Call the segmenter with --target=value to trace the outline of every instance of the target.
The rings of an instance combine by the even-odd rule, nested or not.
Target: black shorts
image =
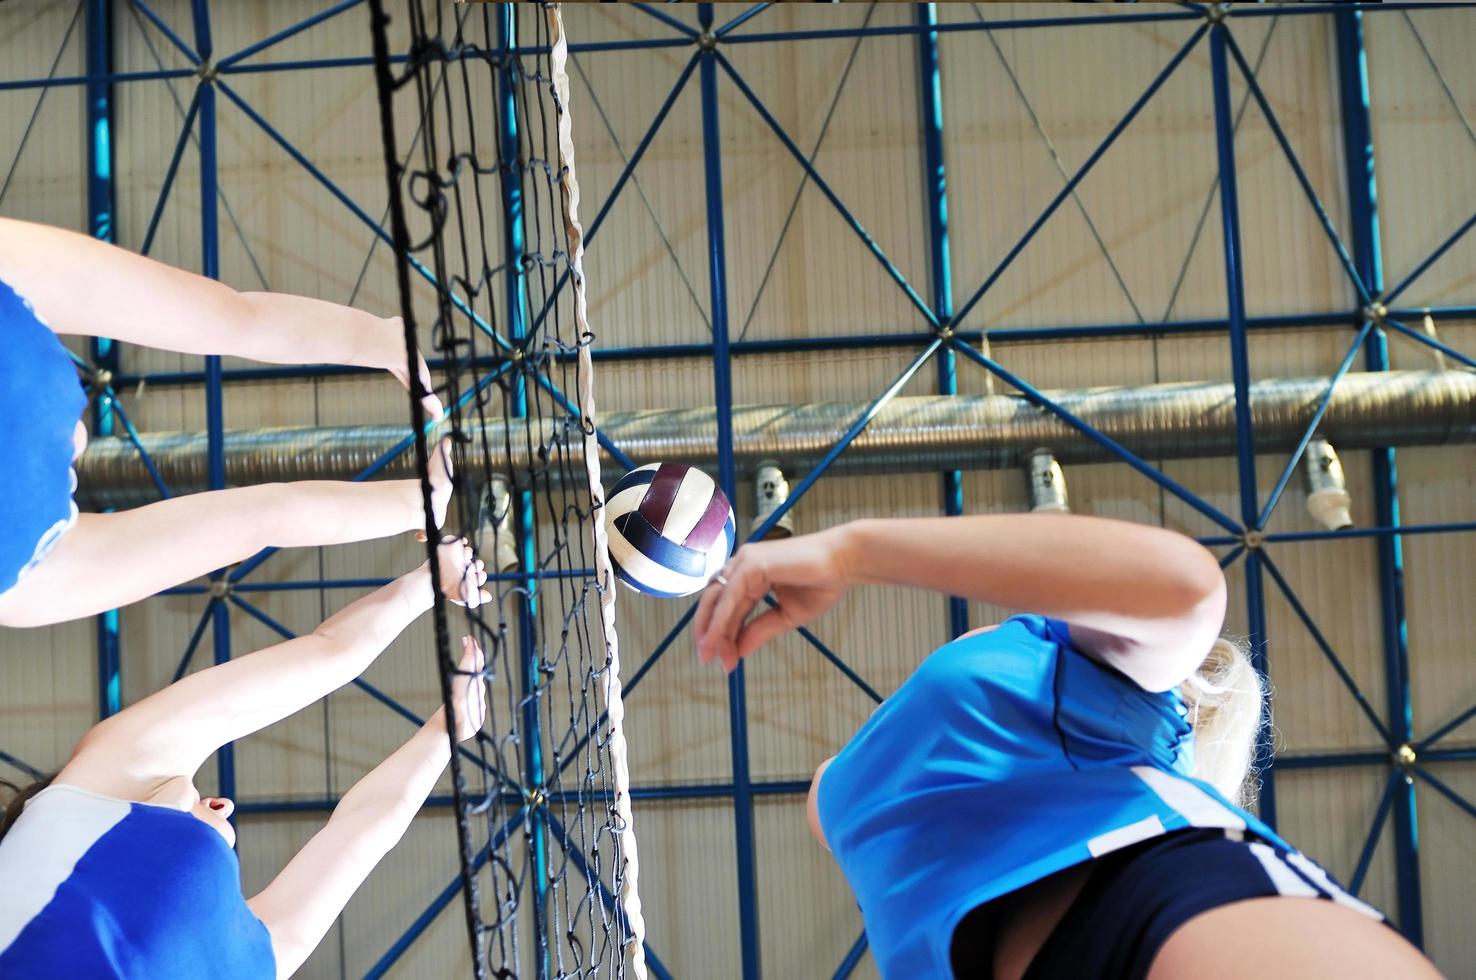
[[[1321,868],[1301,854],[1228,830],[1187,830],[1167,834],[1098,858],[1096,869],[1026,970],[1025,980],[1144,978],[1163,944],[1183,924],[1201,912],[1242,900],[1280,895],[1324,898],[1350,905],[1381,921],[1379,913],[1353,898]],[[990,903],[973,910],[962,920],[952,936],[951,957],[955,978],[972,980],[991,976],[995,946]]]

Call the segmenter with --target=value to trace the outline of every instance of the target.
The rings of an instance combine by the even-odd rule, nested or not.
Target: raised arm
[[[221,746],[269,726],[347,684],[364,671],[401,632],[432,604],[431,577],[425,565],[345,607],[309,634],[193,674],[91,728],[58,778],[102,794],[128,799],[145,797],[162,782],[178,776],[190,776]],[[441,546],[441,578],[451,588],[486,599],[479,589],[486,576],[479,564],[471,566],[471,550],[463,541]],[[463,571],[477,582],[463,581]]]
[[[1006,515],[859,521],[816,534],[743,547],[724,571],[728,586],[710,585],[700,603],[696,621],[699,649],[704,660],[720,658],[728,669],[775,635],[818,618],[851,586],[859,584],[909,585],[1058,618],[1069,624],[1074,641],[1087,652],[1120,669],[1148,690],[1165,690],[1179,684],[1199,666],[1222,626],[1226,600],[1225,582],[1216,561],[1207,550],[1180,534],[1148,526],[1081,515]],[[781,604],[744,623],[749,614],[771,590]]]
[[[451,757],[444,710],[440,709],[415,735],[343,796],[326,825],[303,847],[269,886],[248,902],[270,933],[280,979],[290,976],[307,959],[358,888],[381,859],[397,843],[429,795]],[[481,728],[485,712],[482,652],[470,637],[463,638],[464,654],[452,695],[457,699],[458,740],[467,740]]]
[[[387,370],[409,387],[402,323],[398,317],[384,318],[319,299],[264,292],[239,292],[222,283],[169,266],[81,234],[50,226],[0,218],[0,278],[31,302],[39,315],[58,333],[111,337],[122,341],[184,353],[232,355],[269,363],[334,363]],[[424,403],[433,417],[441,415],[440,401],[429,395]],[[430,391],[429,373],[421,361],[421,383]]]

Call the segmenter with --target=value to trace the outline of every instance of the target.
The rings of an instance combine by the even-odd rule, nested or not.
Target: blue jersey
[[[10,589],[31,566],[40,561],[75,519],[74,429],[87,402],[72,361],[52,330],[40,321],[28,303],[0,280],[0,409],[0,522],[0,593]]]
[[[101,797],[68,785],[54,785],[33,797],[0,845],[0,978],[8,980],[37,980],[60,977],[113,978],[163,978],[209,977],[213,980],[271,980],[277,974],[269,933],[241,896],[239,860],[219,832],[186,811]]]
[[[1017,616],[990,632],[955,641],[934,652],[843,748],[820,780],[818,804],[822,830],[861,907],[868,940],[884,977],[950,977],[949,950],[955,925],[971,909],[1070,866],[1165,832],[1194,826],[1245,829],[1284,846],[1270,829],[1202,782],[1191,779],[1193,739],[1182,701],[1175,692],[1153,693],[1074,648],[1064,623],[1038,616]]]

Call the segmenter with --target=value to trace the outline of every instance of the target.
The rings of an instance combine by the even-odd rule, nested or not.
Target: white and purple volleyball
[[[700,591],[731,555],[737,530],[731,504],[712,478],[699,470],[679,464],[651,463],[626,473],[611,489],[605,505],[610,554],[617,577],[636,591],[656,597],[680,597]]]

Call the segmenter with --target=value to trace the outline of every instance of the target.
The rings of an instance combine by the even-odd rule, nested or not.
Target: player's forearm
[[[269,930],[278,962],[278,976],[289,976],[306,960],[369,874],[400,839],[433,788],[450,757],[445,726],[434,718],[344,795],[329,820],[267,888],[248,903]]]
[[[371,850],[383,846],[380,856],[397,842],[431,793],[450,759],[450,747],[442,713],[439,709],[411,738],[357,783],[344,795],[327,827],[344,846],[370,845]]]
[[[852,581],[916,586],[1015,609],[1038,612],[1122,637],[1148,639],[1157,624],[1181,624],[1186,619],[1217,620],[1223,614],[1224,580],[1215,559],[1206,549],[1180,534],[1143,525],[1082,516],[1005,514],[958,517],[858,521],[839,528],[844,566]]]
[[[51,327],[61,333],[111,336],[124,341],[190,354],[223,354],[276,363],[339,363],[386,369],[406,367],[403,337],[398,322],[321,300],[283,294],[239,292],[229,286],[68,230],[0,217],[0,277],[28,299]],[[88,289],[77,289],[77,281],[86,281]]]
[[[417,618],[433,606],[433,597],[429,567],[424,565],[345,607],[322,623],[312,634],[319,640],[319,656],[332,664],[332,676],[324,679],[324,684],[332,684],[316,696],[328,693],[362,673],[399,634]]]
[[[238,293],[239,315],[222,339],[229,340],[230,348],[217,351],[268,363],[335,363],[379,369],[405,368],[405,347],[397,322],[327,301],[297,295],[263,292]]]

